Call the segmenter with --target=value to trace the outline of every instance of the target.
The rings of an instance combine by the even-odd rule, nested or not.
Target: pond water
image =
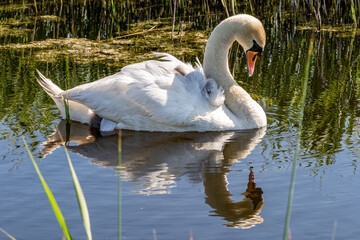
[[[232,51],[230,66],[235,78],[266,110],[269,125],[265,129],[206,133],[158,133],[122,131],[122,164],[118,165],[118,135],[103,137],[89,130],[88,126],[72,122],[69,140],[70,155],[87,200],[94,239],[117,239],[120,231],[123,239],[278,239],[283,236],[293,161],[298,152],[293,203],[291,207],[290,234],[293,239],[357,239],[360,234],[360,193],[357,189],[359,181],[360,139],[360,39],[357,33],[337,30],[316,32],[309,30],[288,28],[263,19],[267,34],[267,44],[263,56],[258,60],[253,78],[248,77],[243,53]],[[64,215],[74,239],[85,239],[85,234],[65,154],[59,134],[66,135],[65,126],[53,102],[35,81],[35,68],[64,88],[74,86],[116,73],[126,64],[140,61],[151,52],[164,50],[165,46],[153,45],[148,38],[154,38],[158,34],[137,35],[126,45],[118,46],[131,53],[122,59],[108,58],[80,61],[75,50],[68,46],[66,52],[50,52],[37,47],[27,47],[21,44],[15,46],[11,43],[24,43],[56,37],[56,22],[39,19],[36,27],[29,23],[34,30],[24,35],[11,37],[10,33],[2,34],[0,40],[0,145],[0,213],[0,227],[17,239],[60,239],[63,235],[20,137],[25,137],[48,184],[52,190]],[[169,32],[165,32],[168,40],[161,45],[170,45],[171,53],[186,61],[194,63],[197,55],[201,60],[204,41],[193,47],[194,42],[180,41],[171,42]],[[90,35],[95,30],[83,29],[90,34],[78,36],[96,39],[98,34]],[[60,31],[60,37],[69,37],[70,27]],[[211,27],[225,16],[201,25]],[[310,66],[309,78],[304,77],[307,60]],[[51,51],[62,47],[61,42],[50,47]],[[315,45],[308,61],[309,44]],[[189,30],[188,34],[202,32],[203,30]],[[301,98],[306,96],[302,114]],[[33,32],[43,35],[30,37]],[[0,239],[8,238],[0,232]],[[72,25],[64,20],[63,25]]]

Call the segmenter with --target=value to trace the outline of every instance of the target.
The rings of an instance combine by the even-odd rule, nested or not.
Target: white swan
[[[182,62],[169,54],[157,53],[156,55],[161,57],[160,61],[151,60],[126,66],[117,74],[64,91],[57,86],[39,72],[40,79],[36,79],[55,102],[60,111],[63,118],[65,118],[64,98],[69,99],[70,115],[71,120],[87,123],[95,127],[100,127],[100,131],[110,131],[116,129],[124,129],[148,131],[213,131],[260,128],[266,125],[266,116],[260,105],[250,97],[248,93],[235,82],[228,69],[228,52],[233,42],[238,41],[246,51],[249,75],[253,74],[256,57],[261,54],[265,44],[265,31],[260,21],[249,15],[241,14],[225,19],[215,28],[208,41],[205,50],[203,68],[198,62],[195,68],[188,64]]]

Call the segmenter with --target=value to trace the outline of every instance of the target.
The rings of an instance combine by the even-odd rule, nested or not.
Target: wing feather
[[[93,82],[75,87],[67,91],[69,99],[79,102],[87,106],[97,114],[103,118],[116,122],[131,121],[132,118],[143,118],[145,122],[150,119],[156,122],[177,125],[185,125],[189,124],[198,116],[214,110],[218,107],[211,104],[208,98],[204,97],[202,89],[206,84],[206,79],[198,66],[195,70],[190,64],[184,63],[169,54],[165,54],[155,53],[160,57],[160,61],[151,60],[126,66],[119,73]],[[199,74],[188,74],[195,71],[199,72]]]

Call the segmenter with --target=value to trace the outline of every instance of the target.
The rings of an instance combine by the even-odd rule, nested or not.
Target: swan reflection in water
[[[257,188],[254,179],[254,174],[250,168],[249,179],[243,199],[236,203],[229,197],[233,196],[228,189],[227,175],[230,171],[229,165],[247,157],[250,153],[261,140],[265,133],[265,128],[256,130],[213,132],[165,132],[152,132],[122,131],[122,156],[121,171],[123,180],[131,182],[140,186],[135,192],[139,194],[168,194],[180,178],[186,175],[192,183],[203,183],[206,197],[206,203],[212,207],[216,216],[220,216],[227,222],[226,227],[249,228],[264,221],[259,215],[264,204],[261,188]],[[118,167],[118,135],[103,137],[99,132],[89,129],[88,125],[71,122],[70,133],[66,136],[66,123],[62,120],[55,131],[43,144],[42,152],[44,156],[52,153],[55,149],[64,144],[61,136],[65,136],[68,142],[68,149],[77,154],[90,159],[92,163],[106,167]]]

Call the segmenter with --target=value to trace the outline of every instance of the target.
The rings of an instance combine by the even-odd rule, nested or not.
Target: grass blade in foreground
[[[307,59],[305,67],[305,73],[302,91],[301,103],[300,108],[300,112],[298,122],[298,126],[296,140],[296,147],[293,162],[292,172],[291,179],[289,194],[288,201],[286,216],[283,238],[284,240],[288,239],[288,234],[290,219],[292,202],[293,198],[294,191],[295,181],[296,170],[298,157],[300,149],[300,141],[302,129],[302,124],[304,111],[306,94],[308,81],[309,77],[310,65],[313,49],[313,47],[314,37],[312,36],[310,40],[308,51]]]
[[[52,193],[44,179],[36,163],[30,150],[24,137],[22,135],[22,138],[30,158],[31,158],[32,162],[37,173],[43,185],[45,191],[51,204],[51,205],[59,223],[63,230],[64,234],[68,240],[71,240],[72,238],[67,227],[65,220],[59,207]]]
[[[1,227],[0,230],[2,232],[12,240],[17,240],[13,237],[3,229]]]
[[[64,147],[66,155],[70,169],[77,198],[80,210],[84,225],[84,227],[88,237],[88,240],[92,240],[91,227],[88,209],[86,202],[80,183],[78,179],[75,171],[72,164],[66,145],[64,145]]]
[[[68,162],[70,169],[77,198],[85,230],[88,237],[88,240],[92,240],[91,227],[88,209],[84,195],[81,186],[74,169],[65,143],[64,146],[65,151]],[[70,120],[70,116],[68,94],[66,90],[66,98],[67,99],[63,98],[65,110],[66,124],[66,142],[68,142],[70,137],[70,129],[71,125]],[[61,134],[60,136],[61,140],[63,141]]]
[[[65,135],[66,142],[68,142],[70,137],[70,133],[71,125],[70,120],[69,103],[67,91],[66,92],[66,98],[63,98],[64,105],[65,111],[66,127],[66,137]]]
[[[70,120],[69,105],[68,94],[66,90],[66,98],[63,98],[64,105],[65,111],[65,117],[66,123],[70,124]]]
[[[118,240],[119,240],[123,239],[121,237],[122,234],[121,229],[121,172],[122,154],[122,133],[121,129],[119,129],[118,134],[118,169],[119,173],[118,180]]]

